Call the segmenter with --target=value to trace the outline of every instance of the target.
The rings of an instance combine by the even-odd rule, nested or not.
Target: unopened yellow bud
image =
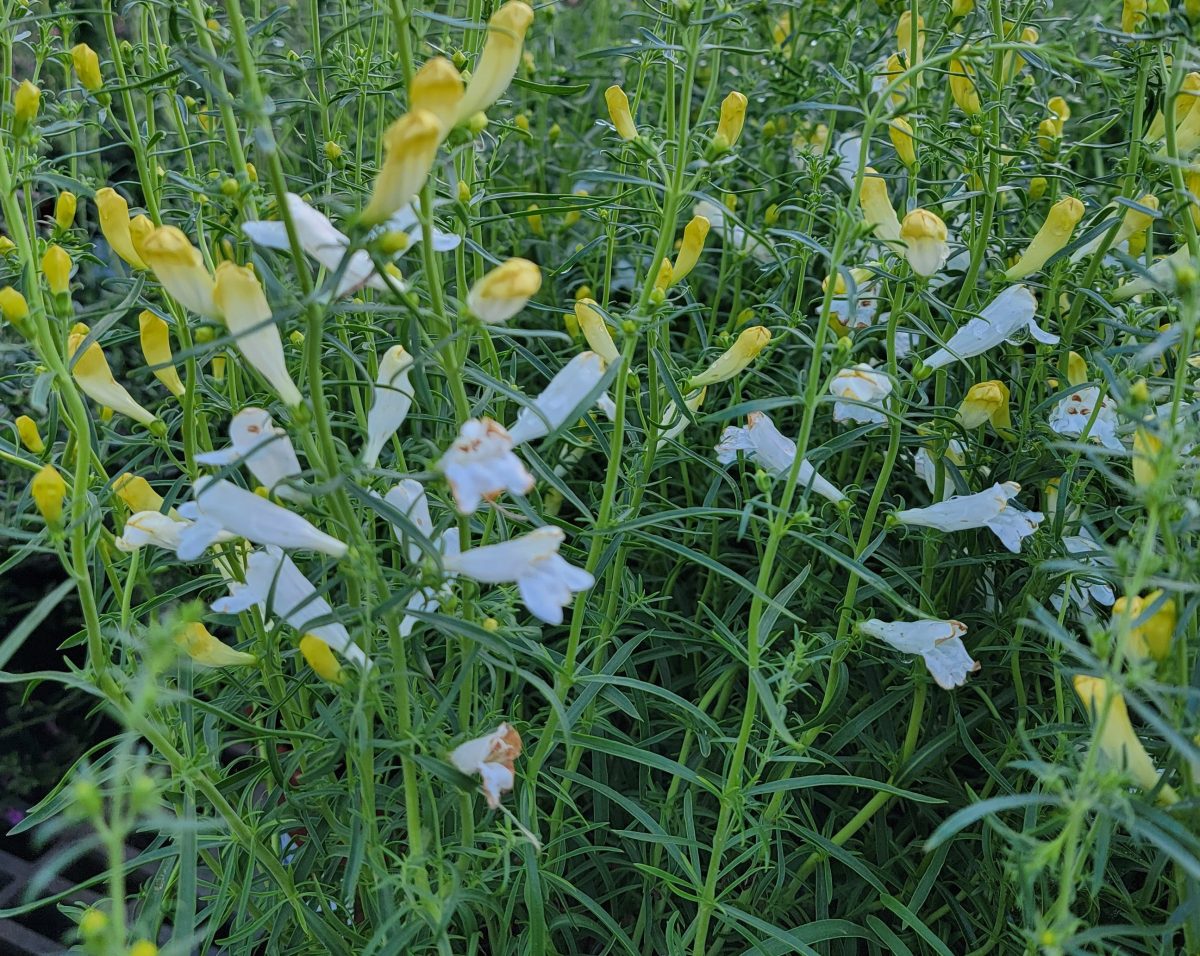
[[[997,431],[1011,429],[1010,402],[1010,391],[1003,382],[996,380],[977,383],[970,388],[958,411],[958,419],[966,429],[974,429],[989,421]]]
[[[71,227],[75,218],[77,206],[77,199],[74,193],[65,190],[60,192],[56,200],[54,212],[54,219],[58,228],[65,231]]]
[[[256,168],[253,163],[247,162],[245,165],[245,171],[248,182],[255,183],[258,181],[258,176]]]
[[[764,212],[764,224],[769,228],[773,226],[778,222],[780,213],[778,204],[770,204]]]
[[[1071,386],[1076,387],[1088,381],[1089,375],[1086,361],[1078,352],[1070,351],[1068,356],[1067,369],[1067,378],[1068,382]]]
[[[902,163],[909,168],[915,167],[917,161],[912,127],[903,117],[896,117],[889,122],[888,132],[892,143]]]
[[[605,99],[611,121],[621,139],[628,141],[636,139],[638,132],[631,112],[628,97],[622,88],[618,85],[614,85],[605,90]]]
[[[1041,198],[1045,193],[1048,187],[1048,182],[1046,178],[1038,176],[1031,179],[1029,185],[1029,191],[1030,199],[1035,202]]]
[[[127,956],[158,956],[159,950],[155,943],[148,940],[139,940],[132,945]]]
[[[961,110],[969,116],[977,116],[982,110],[980,99],[973,79],[974,73],[974,68],[958,59],[951,59],[949,67],[949,86],[952,98]]]
[[[146,479],[130,472],[124,472],[112,481],[112,491],[125,505],[132,514],[144,511],[161,512],[165,501],[149,484]]]
[[[663,258],[661,262],[655,279],[654,288],[660,292],[664,292],[671,286],[671,276],[674,270],[671,262],[669,258]]]
[[[1123,695],[1108,680],[1078,674],[1073,680],[1074,686],[1096,728],[1093,746],[1105,762],[1123,770],[1143,789],[1152,790],[1160,784],[1159,775],[1148,753],[1132,727]],[[1158,790],[1159,803],[1172,804],[1178,801],[1178,796],[1172,788],[1164,784]]]
[[[530,133],[530,121],[526,113],[519,113],[514,119],[514,125],[520,130],[525,133]]]
[[[556,143],[561,136],[561,126],[556,122],[552,124],[547,132],[547,137],[550,143],[552,144]]]
[[[591,350],[599,355],[606,365],[620,360],[620,353],[615,344],[603,315],[598,310],[596,302],[590,298],[582,298],[576,301],[574,308],[574,317]]]
[[[51,292],[56,295],[67,295],[69,291],[72,263],[70,257],[67,252],[57,245],[51,245],[44,254],[41,263],[42,271]]]
[[[1147,404],[1150,400],[1151,394],[1145,378],[1140,377],[1130,385],[1129,395],[1132,400],[1140,404]]]
[[[211,361],[210,372],[213,379],[219,382],[224,380],[226,371],[227,357],[222,355],[214,356]]]
[[[39,455],[45,451],[45,445],[35,421],[27,415],[17,416],[15,423],[21,443],[31,453]]]
[[[1124,0],[1122,8],[1121,27],[1123,32],[1131,34],[1138,32],[1146,27],[1148,15],[1147,0]]]
[[[732,148],[737,142],[741,135],[744,125],[748,99],[741,93],[734,90],[722,102],[717,132],[717,136],[723,144],[725,149]]]
[[[14,109],[17,129],[21,130],[35,119],[39,109],[41,93],[40,89],[28,80],[24,80],[17,88],[14,94]]]
[[[540,270],[536,264],[524,258],[512,258],[494,268],[473,284],[468,294],[467,305],[470,312],[485,323],[494,324],[505,322],[521,311],[541,286],[542,279]]]
[[[23,295],[11,286],[0,289],[0,312],[7,321],[20,329],[25,325],[25,321],[29,315],[28,305]]]
[[[586,284],[582,284],[574,291],[574,298],[577,300],[592,298],[592,289]]]
[[[0,235],[0,256],[7,256],[14,252],[16,248],[15,244],[8,236]]]
[[[951,14],[952,18],[956,19],[964,17],[968,15],[973,11],[975,0],[952,0],[951,5]]]
[[[687,276],[696,265],[703,249],[706,237],[710,229],[710,222],[706,217],[696,215],[685,228],[682,244],[671,273],[670,284],[673,285]]]
[[[103,78],[101,74],[98,54],[87,43],[79,43],[71,49],[72,64],[77,78],[83,88],[93,93],[99,91],[103,86]]]
[[[344,674],[341,666],[328,644],[312,634],[306,634],[300,641],[300,650],[309,667],[320,677],[329,683],[340,684],[344,682]]]
[[[109,920],[106,914],[96,908],[89,908],[82,914],[79,924],[79,931],[82,938],[86,941],[93,941],[106,931],[109,925]]]
[[[67,487],[65,481],[52,464],[46,464],[35,474],[30,486],[30,491],[36,506],[46,523],[52,527],[58,527],[61,522]]]
[[[948,232],[944,221],[934,213],[923,209],[914,209],[906,215],[901,225],[900,236],[906,247],[906,257],[915,274],[927,277],[936,274],[943,266],[949,255]]]
[[[530,213],[527,217],[531,232],[538,237],[544,237],[545,235],[543,220],[541,216],[537,211],[540,207],[536,203],[532,203],[527,207]]]
[[[714,361],[705,371],[694,377],[688,382],[687,390],[690,391],[725,381],[739,374],[757,357],[770,341],[772,336],[769,330],[762,326],[754,326],[743,331],[731,347]]]
[[[97,191],[95,198],[101,231],[112,249],[121,259],[136,269],[147,269],[146,265],[136,248],[126,200],[109,187],[104,187]]]
[[[914,40],[911,11],[907,10],[900,14],[897,24],[896,31],[897,46],[899,53],[907,57],[912,56]],[[922,62],[925,40],[924,21],[923,17],[918,16],[915,40],[915,57],[909,65],[914,66]]]
[[[168,325],[160,316],[148,310],[144,310],[139,315],[140,341],[144,357],[153,370],[155,376],[175,397],[183,397],[185,389],[173,364],[173,356]]]
[[[1163,442],[1145,426],[1137,428],[1134,435],[1132,467],[1135,484],[1139,487],[1144,488],[1151,486],[1158,477]]]
[[[324,154],[329,162],[336,162],[343,154],[342,147],[337,143],[333,141],[326,141],[324,145]]]
[[[1084,205],[1075,197],[1068,197],[1061,200],[1052,207],[1044,223],[1017,262],[1005,274],[1010,281],[1020,279],[1040,270],[1051,257],[1066,246],[1084,213]]]
[[[464,204],[469,204],[472,196],[470,185],[463,180],[459,180],[457,186],[457,193],[458,201]]]
[[[885,241],[900,241],[901,225],[889,196],[886,183],[872,167],[865,167],[860,194],[860,205],[867,223],[871,226],[876,237]]]

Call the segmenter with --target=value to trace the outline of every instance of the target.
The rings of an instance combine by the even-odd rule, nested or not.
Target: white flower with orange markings
[[[492,500],[505,491],[525,496],[533,487],[534,479],[520,459],[512,451],[514,443],[511,435],[498,423],[489,418],[467,420],[460,428],[459,436],[438,462],[438,469],[447,477],[458,511],[462,514],[474,514],[483,500]]]
[[[892,384],[887,375],[864,363],[860,363],[852,367],[840,370],[829,383],[829,391],[839,400],[834,402],[833,417],[834,422],[886,423],[887,417],[883,410],[885,400],[892,390]]]
[[[195,456],[198,463],[213,467],[225,467],[244,463],[259,483],[282,499],[301,504],[307,503],[311,496],[285,483],[300,476],[302,470],[294,447],[285,430],[275,426],[272,418],[266,410],[255,407],[247,407],[234,416],[229,425],[230,448],[199,453]]]
[[[502,723],[492,732],[462,744],[449,754],[449,760],[461,773],[471,776],[478,774],[481,780],[481,786],[490,809],[499,808],[503,792],[512,790],[515,783],[515,760],[522,754],[522,742],[519,732],[508,723]]]
[[[902,653],[921,656],[938,686],[948,690],[963,685],[969,675],[980,669],[980,664],[971,658],[961,638],[968,628],[956,620],[927,620],[912,622],[889,622],[873,619],[859,623],[858,628],[860,632],[884,642]]]

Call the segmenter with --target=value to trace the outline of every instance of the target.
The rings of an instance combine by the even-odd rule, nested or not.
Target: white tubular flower
[[[936,463],[927,449],[922,447],[914,455],[914,471],[926,484],[931,495],[936,494],[936,483],[939,472],[946,468],[939,459]],[[951,439],[948,443],[944,457],[960,469],[966,466],[965,447],[956,439]],[[955,494],[954,484],[947,475],[943,482],[942,500],[946,500]]]
[[[900,237],[906,245],[906,256],[914,272],[925,277],[933,276],[941,270],[949,257],[948,231],[943,219],[925,209],[914,209],[907,214],[901,224]]]
[[[1073,391],[1058,403],[1051,412],[1048,422],[1052,430],[1061,435],[1074,438],[1085,437],[1110,449],[1121,451],[1125,448],[1117,435],[1118,421],[1116,403],[1106,395],[1101,401],[1099,387],[1086,387]],[[1094,422],[1087,428],[1099,399],[1100,405]]]
[[[114,540],[119,551],[128,553],[147,545],[153,545],[173,552],[178,548],[180,535],[188,526],[190,522],[179,520],[155,511],[142,511],[131,515],[127,520],[122,535]]]
[[[290,408],[303,404],[302,396],[288,373],[279,330],[272,320],[273,314],[260,284],[251,270],[227,261],[217,267],[213,296],[224,317],[226,325],[247,362],[261,374]]]
[[[901,524],[929,527],[945,532],[959,531],[986,527],[993,531],[1010,552],[1019,553],[1022,539],[1034,533],[1044,517],[1041,512],[1023,511],[1010,507],[1009,502],[1020,492],[1020,485],[1014,482],[996,483],[991,489],[971,495],[954,496],[944,501],[927,507],[896,512],[895,517]]]
[[[1025,285],[1015,285],[1005,289],[974,318],[956,332],[947,343],[924,362],[925,367],[934,369],[981,354],[1002,343],[1011,340],[1025,328],[1036,341],[1046,344],[1056,344],[1060,338],[1041,329],[1034,320],[1038,301]]]
[[[781,434],[767,415],[761,411],[748,414],[746,427],[729,426],[725,429],[716,450],[719,462],[723,465],[733,462],[740,451],[767,471],[776,476],[788,474],[797,453],[795,443]],[[845,499],[845,494],[818,474],[808,461],[804,460],[800,463],[798,480],[801,487],[811,487],[814,492],[836,503]]]
[[[836,278],[835,292],[831,300],[830,314],[848,329],[857,329],[870,327],[876,323],[879,305],[878,287],[880,281],[865,269],[851,269],[850,274],[852,283],[847,283],[844,277],[839,274]],[[828,277],[826,283],[832,280]]]
[[[1166,293],[1173,291],[1176,285],[1176,275],[1179,269],[1191,264],[1191,255],[1188,246],[1184,244],[1171,254],[1154,262],[1146,271],[1145,275],[1124,283],[1113,292],[1111,297],[1113,302],[1120,302],[1136,296],[1156,290],[1160,290]]]
[[[430,614],[437,611],[442,601],[451,594],[452,583],[457,576],[457,572],[444,567],[445,579],[440,587],[426,587],[418,589],[410,598],[406,604],[406,614],[399,626],[400,637],[407,638],[420,621],[418,614]],[[444,560],[448,557],[460,554],[459,530],[452,527],[443,532],[436,545]]]
[[[456,748],[449,756],[449,760],[461,773],[471,776],[478,774],[481,779],[481,786],[490,809],[495,809],[500,806],[502,794],[513,789],[515,781],[514,761],[522,753],[522,741],[517,729],[506,723],[501,723],[492,733],[469,741]]]
[[[212,603],[213,612],[235,614],[257,606],[264,618],[279,617],[300,634],[312,634],[340,653],[345,658],[366,668],[370,666],[370,660],[353,641],[344,625],[326,620],[333,616],[333,609],[317,592],[315,587],[280,548],[269,546],[251,553],[246,563],[245,582],[228,580],[230,594]]]
[[[558,372],[537,398],[521,409],[514,424],[509,432],[514,446],[542,437],[559,428],[597,386],[603,377],[605,363],[595,351],[585,351],[576,356]]]
[[[437,467],[447,477],[459,514],[473,514],[484,499],[491,500],[507,490],[520,495],[526,494],[533,488],[534,479],[513,451],[513,439],[505,429],[492,419],[470,419],[463,424],[456,440],[440,459]]]
[[[834,403],[833,418],[835,422],[851,421],[861,423],[884,423],[887,419],[883,409],[885,399],[892,390],[891,380],[883,373],[866,364],[859,364],[838,372],[829,383],[830,393],[840,400]]]
[[[299,476],[302,470],[294,447],[285,430],[274,426],[273,420],[267,410],[248,406],[232,418],[229,429],[230,448],[196,454],[196,462],[213,467],[224,467],[243,462],[259,482],[282,499],[303,505],[311,500],[309,495],[281,483]]]
[[[774,257],[770,247],[751,235],[743,228],[726,215],[724,208],[702,200],[696,204],[693,210],[693,215],[709,220],[711,231],[719,235],[735,249],[744,251],[760,262],[768,262]]]
[[[570,603],[572,593],[589,588],[595,583],[591,574],[566,562],[558,553],[565,534],[558,527],[547,526],[503,543],[474,548],[456,555],[446,556],[442,562],[445,568],[484,583],[498,584],[516,581],[524,604],[535,616],[549,624],[562,624],[564,607]]]
[[[401,346],[397,345],[387,350],[380,362],[367,421],[367,439],[363,453],[363,464],[370,468],[375,466],[384,447],[402,424],[410,410],[414,394],[409,378],[413,362],[411,355]]]
[[[392,488],[384,497],[385,502],[403,515],[422,537],[428,540],[432,538],[433,525],[426,494],[421,483],[413,479],[404,479]],[[413,562],[420,561],[423,553],[421,546],[413,537],[411,530],[398,524],[392,524],[393,529],[399,541],[406,546],[406,552],[409,560]]]
[[[1065,588],[1065,597],[1086,613],[1090,613],[1089,598],[1102,606],[1111,607],[1115,602],[1114,590],[1101,577],[1076,572]],[[1068,555],[1079,560],[1083,564],[1097,569],[1110,568],[1114,565],[1100,545],[1085,532],[1081,531],[1078,535],[1063,536],[1062,543]],[[1051,596],[1051,602],[1057,611],[1061,608],[1060,592]]]
[[[884,642],[902,653],[921,656],[939,687],[948,690],[964,685],[968,675],[980,670],[980,664],[972,659],[961,639],[968,629],[960,622],[952,620],[929,620],[913,622],[889,622],[872,619],[857,625],[860,632]]]
[[[182,560],[195,560],[217,539],[221,531],[227,531],[255,543],[290,549],[314,550],[340,559],[347,551],[347,544],[322,532],[302,517],[228,481],[207,476],[197,480],[193,487],[193,501],[181,506],[180,513],[194,523],[182,533],[177,555]]]

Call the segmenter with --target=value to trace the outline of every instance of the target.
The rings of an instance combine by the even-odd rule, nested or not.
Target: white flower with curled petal
[[[1034,533],[1044,518],[1041,512],[1023,511],[1011,507],[1010,502],[1020,491],[1020,485],[1014,482],[996,483],[992,488],[975,494],[951,497],[942,502],[927,507],[896,512],[894,516],[900,523],[907,525],[929,527],[945,532],[959,531],[986,527],[994,532],[1007,549],[1015,553],[1020,552],[1022,539]]]
[[[273,420],[268,412],[261,408],[247,407],[232,418],[229,428],[230,448],[196,454],[196,462],[213,467],[225,467],[243,462],[259,482],[282,499],[305,505],[310,499],[310,495],[281,483],[301,475],[301,467],[293,445],[285,430],[274,426]]]
[[[420,615],[431,614],[437,611],[442,601],[451,594],[453,581],[458,576],[457,572],[444,567],[445,579],[439,587],[422,587],[415,591],[406,604],[406,614],[399,626],[400,637],[407,637],[421,620]],[[443,532],[435,545],[444,562],[446,558],[456,556],[460,553],[459,532],[457,528],[452,527]]]
[[[499,808],[503,792],[512,790],[515,782],[515,760],[522,753],[522,740],[517,730],[509,724],[503,723],[488,735],[465,742],[450,753],[449,760],[461,773],[471,776],[479,774],[489,809]]]
[[[514,582],[518,585],[523,603],[536,617],[550,624],[562,624],[563,608],[571,602],[571,593],[590,588],[595,581],[591,574],[570,564],[557,553],[565,537],[561,529],[553,526],[545,526],[527,534],[502,543],[474,548],[442,559],[445,568],[484,583],[496,584]]]
[[[205,476],[194,482],[193,500],[179,507],[180,514],[194,523],[181,533],[177,556],[182,560],[196,560],[225,530],[260,545],[272,545],[288,549],[314,550],[340,559],[347,551],[347,544],[319,530],[304,518],[226,480]]]
[[[513,439],[505,429],[491,418],[469,419],[463,423],[458,437],[441,458],[437,467],[447,477],[458,511],[462,514],[473,514],[484,499],[491,500],[506,490],[523,496],[533,488],[534,478],[513,451]]]
[[[961,639],[968,629],[960,622],[952,620],[928,620],[912,622],[889,622],[872,619],[859,623],[858,628],[860,632],[884,642],[902,653],[921,656],[934,679],[941,688],[949,690],[964,684],[969,674],[979,670],[980,664],[972,659]]]
[[[544,390],[530,403],[521,409],[514,424],[509,431],[514,446],[542,437],[559,428],[597,386],[604,375],[604,362],[596,352],[586,351],[577,355],[557,373]]]
[[[1061,435],[1074,438],[1083,437],[1085,430],[1089,439],[1113,450],[1122,451],[1124,447],[1117,434],[1118,422],[1116,403],[1107,396],[1101,397],[1099,388],[1092,386],[1073,390],[1056,405],[1049,416],[1048,422],[1052,430]],[[1099,408],[1094,421],[1090,420],[1099,401]]]
[[[781,434],[767,415],[761,411],[748,414],[746,427],[729,426],[725,429],[716,450],[719,462],[723,465],[736,461],[738,451],[755,461],[766,471],[776,476],[789,474],[797,451],[795,443]],[[816,472],[806,460],[800,462],[798,480],[801,487],[812,487],[813,491],[836,503],[846,499],[842,492]]]
[[[928,368],[934,369],[981,354],[1000,344],[1011,340],[1025,329],[1034,339],[1045,344],[1056,344],[1060,338],[1041,329],[1035,321],[1037,299],[1025,285],[1015,285],[1006,288],[984,308],[980,315],[970,320],[949,339],[944,347],[939,349],[922,363]]]
[[[280,548],[269,546],[251,553],[246,562],[245,581],[228,580],[229,594],[212,602],[211,609],[217,613],[235,614],[256,606],[264,618],[279,617],[301,635],[312,634],[340,653],[343,657],[364,667],[370,667],[370,661],[340,622],[328,620],[334,616],[332,606],[317,593],[316,588]]]
[[[835,422],[851,421],[861,423],[883,423],[888,419],[883,411],[884,401],[892,390],[892,384],[887,375],[863,362],[852,367],[840,370],[829,383],[829,391],[839,400],[834,403],[833,418]]]
[[[367,422],[367,439],[363,453],[363,464],[373,468],[377,463],[383,448],[403,423],[411,408],[414,392],[409,379],[413,361],[411,355],[399,344],[386,351],[379,365]]]

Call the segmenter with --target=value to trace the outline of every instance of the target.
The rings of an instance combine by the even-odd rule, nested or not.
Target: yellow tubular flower
[[[417,109],[405,115],[390,126],[384,135],[385,160],[376,177],[371,198],[361,217],[363,225],[374,225],[384,221],[416,197],[429,175],[442,135],[442,126],[436,114],[425,110]]]
[[[48,526],[55,527],[60,526],[67,489],[65,481],[52,464],[46,464],[34,476],[30,485],[30,493],[38,510]]]
[[[302,404],[303,398],[288,372],[279,328],[271,321],[273,314],[260,283],[251,269],[226,261],[218,266],[213,289],[213,298],[239,350],[250,365],[258,371],[288,406],[294,408]]]
[[[144,310],[139,315],[140,340],[143,354],[157,379],[176,397],[184,396],[185,389],[174,366],[168,326],[165,320],[149,310]]]
[[[905,216],[900,229],[900,238],[905,242],[907,259],[914,272],[926,277],[936,274],[943,266],[949,255],[948,232],[944,221],[935,214],[923,209],[914,209]]]
[[[485,323],[494,324],[505,322],[523,309],[529,300],[540,288],[542,280],[540,270],[536,264],[524,258],[512,258],[488,272],[471,287],[468,294],[467,305],[470,312]]]
[[[949,86],[952,98],[961,110],[969,116],[977,116],[982,110],[980,99],[973,79],[974,71],[972,67],[958,59],[951,59],[949,67]]]
[[[1141,488],[1150,487],[1155,481],[1159,472],[1159,459],[1163,449],[1163,442],[1151,431],[1145,427],[1140,427],[1135,431],[1132,446],[1133,453],[1132,468],[1135,484]]]
[[[103,84],[98,55],[87,43],[79,43],[70,50],[74,71],[82,87],[87,90],[94,93],[100,90]]]
[[[1045,221],[1018,261],[1004,275],[1011,281],[1023,278],[1040,270],[1049,258],[1066,246],[1084,213],[1084,206],[1077,198],[1068,197],[1061,200],[1052,207]]]
[[[710,221],[703,216],[695,215],[685,228],[684,235],[680,250],[673,267],[670,281],[672,285],[680,281],[690,273],[697,263],[704,246],[705,240],[710,228]]]
[[[41,436],[36,423],[33,419],[25,415],[20,415],[15,421],[20,441],[27,450],[34,454],[41,455],[45,450],[45,444]]]
[[[125,388],[115,380],[103,351],[98,342],[94,341],[80,352],[82,346],[90,330],[84,323],[77,323],[71,331],[68,341],[67,356],[74,378],[82,391],[100,405],[126,415],[147,426],[156,421],[156,417],[133,399]]]
[[[131,224],[126,200],[109,187],[104,187],[97,191],[95,198],[101,231],[115,253],[129,265],[137,269],[146,269],[147,265],[135,249],[130,228]]]
[[[213,636],[202,623],[192,622],[184,626],[175,636],[175,643],[196,663],[205,667],[249,666],[257,663],[257,658],[252,654],[235,650]]]
[[[611,121],[621,139],[627,141],[635,139],[639,134],[631,112],[628,97],[622,88],[618,85],[613,85],[605,90],[605,99]]]
[[[860,204],[866,221],[871,226],[876,237],[884,241],[900,241],[901,225],[889,196],[886,183],[872,167],[866,167],[860,192]]]
[[[1162,662],[1167,658],[1177,622],[1177,608],[1173,599],[1163,599],[1163,591],[1157,588],[1143,598],[1139,596],[1118,598],[1111,609],[1114,623],[1123,620],[1130,627],[1125,651],[1132,659],[1140,661],[1149,658]],[[1147,612],[1157,604],[1157,608],[1151,613]]]
[[[27,302],[22,294],[11,286],[7,286],[0,290],[0,312],[6,320],[20,330],[26,326],[26,319],[30,316]]]
[[[1059,135],[1061,136],[1065,123],[1071,117],[1071,111],[1069,105],[1063,97],[1059,96],[1054,96],[1048,101],[1047,106],[1053,116]]]
[[[898,52],[906,57],[912,57],[913,39],[911,11],[905,10],[899,17],[896,29],[897,46]],[[915,55],[909,65],[914,66],[920,64],[923,59],[923,53],[925,41],[924,18],[918,15],[917,22],[916,47]]]
[[[161,513],[165,501],[149,484],[145,479],[127,471],[114,479],[111,486],[113,491],[133,514],[144,511]],[[174,508],[168,514],[175,516]]]
[[[14,107],[16,123],[16,128],[20,130],[35,118],[39,109],[41,92],[39,88],[28,80],[24,80],[17,88],[14,94]]]
[[[889,121],[888,130],[889,136],[898,156],[903,164],[911,169],[917,162],[912,126],[902,117],[896,117]]]
[[[324,680],[330,683],[339,684],[343,683],[345,678],[342,667],[328,644],[312,634],[305,634],[300,641],[300,650],[305,660],[313,671]]]
[[[481,111],[486,111],[507,89],[519,65],[525,35],[534,18],[534,9],[520,0],[509,0],[494,13],[488,23],[487,39],[458,108],[457,123],[461,123]]]
[[[663,258],[660,264],[655,280],[654,286],[656,290],[665,292],[671,286],[671,276],[673,272],[673,267],[669,258]]]
[[[1123,32],[1132,34],[1137,32],[1146,26],[1147,16],[1147,0],[1124,0],[1122,9],[1121,26]]]
[[[1159,784],[1159,775],[1150,757],[1133,729],[1123,695],[1105,679],[1079,675],[1073,678],[1074,687],[1096,727],[1093,743],[1104,760],[1124,769],[1143,789],[1152,790]],[[1175,790],[1164,784],[1158,792],[1159,803],[1172,804],[1178,801]]]
[[[958,411],[958,420],[966,429],[974,429],[990,421],[994,428],[999,431],[1011,429],[1010,403],[1010,391],[1003,382],[996,380],[977,383],[970,388]]]
[[[1008,51],[1004,54],[1002,70],[1005,84],[1011,82],[1025,67],[1026,61],[1018,51]],[[1025,44],[1032,45],[1036,43],[1039,38],[1039,33],[1034,27],[1026,27],[1020,32],[1019,40]],[[1006,23],[1006,34],[1012,25]],[[1005,38],[1011,40],[1018,38],[1009,36]]]
[[[714,144],[720,149],[728,149],[734,147],[741,135],[744,125],[748,99],[741,93],[734,90],[722,101],[718,126]]]
[[[59,245],[51,245],[44,254],[41,263],[42,271],[51,292],[55,295],[64,295],[69,293],[70,279],[72,263],[69,255]]]
[[[1074,351],[1070,351],[1068,356],[1067,371],[1067,378],[1068,382],[1071,386],[1076,387],[1087,381],[1089,376],[1088,370],[1086,362],[1080,354]]]
[[[458,108],[464,93],[463,83],[459,72],[451,61],[442,57],[435,57],[424,64],[413,77],[410,92],[410,103],[413,110],[422,110],[433,114],[442,126],[442,137],[451,129],[458,115]]]
[[[705,371],[694,377],[688,382],[687,392],[725,381],[740,373],[752,362],[771,340],[771,332],[763,326],[754,326],[743,331],[733,345],[714,361]]]
[[[68,230],[74,222],[77,208],[77,199],[74,193],[64,190],[58,196],[55,203],[54,218],[56,224],[60,230]]]
[[[884,82],[889,85],[906,72],[905,65],[898,54],[892,53],[887,59],[884,71]],[[900,108],[907,98],[909,90],[909,82],[905,80],[897,85],[890,96],[893,106]]]
[[[1185,122],[1200,96],[1200,72],[1190,72],[1185,75],[1174,105],[1174,115],[1178,137],[1181,130],[1185,129]],[[1165,134],[1165,114],[1160,110],[1153,119],[1144,138],[1149,143],[1158,142]]]
[[[208,318],[219,319],[222,315],[213,298],[214,280],[205,265],[202,255],[182,231],[172,226],[165,226],[154,230],[142,243],[141,249],[147,264],[169,295],[187,309]]]
[[[1154,221],[1156,216],[1131,207],[1127,207],[1123,220],[1113,241],[1112,245],[1117,246],[1146,231]],[[1136,200],[1138,205],[1157,212],[1159,208],[1159,201],[1153,194],[1144,194]]]
[[[606,365],[620,360],[620,353],[613,340],[603,316],[596,308],[595,300],[585,297],[576,301],[574,308],[575,318],[591,350],[598,354]]]

